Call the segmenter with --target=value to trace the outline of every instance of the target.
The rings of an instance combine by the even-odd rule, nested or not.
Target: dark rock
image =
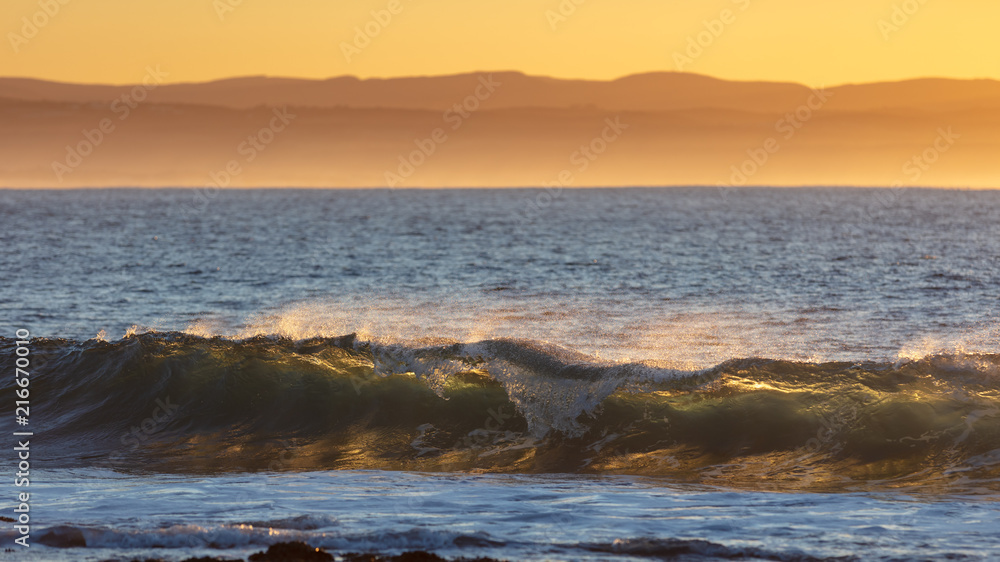
[[[326,552],[318,548],[314,548],[302,542],[286,542],[273,545],[268,548],[267,552],[261,552],[254,554],[249,557],[250,562],[330,562],[334,560],[333,556]]]
[[[345,562],[429,562],[445,562],[447,560],[436,555],[422,551],[413,551],[394,556],[382,556],[369,553],[350,553],[342,555]]]
[[[412,551],[410,552],[405,552],[400,555],[393,558],[393,562],[447,562],[446,559],[435,554],[422,551]]]
[[[423,551],[411,551],[393,556],[381,556],[369,553],[349,553],[341,555],[345,562],[448,562],[448,560],[438,555]],[[470,559],[462,557],[454,560],[453,562],[501,562],[491,558],[480,558]]]
[[[86,547],[86,541],[81,531],[75,527],[65,526],[58,526],[50,529],[39,538],[38,542],[44,545],[57,548],[63,548]]]

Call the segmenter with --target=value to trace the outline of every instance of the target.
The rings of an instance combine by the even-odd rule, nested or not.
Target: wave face
[[[238,341],[173,333],[144,333],[113,342],[36,339],[31,342],[32,458],[42,467],[102,466],[119,469],[209,473],[272,470],[374,469],[524,473],[580,473],[664,476],[686,482],[785,489],[852,489],[862,485],[942,489],[969,486],[1000,490],[1000,355],[940,355],[899,363],[805,363],[754,358],[730,361],[703,371],[676,371],[639,363],[610,363],[544,343],[513,340],[407,345],[363,341],[354,335],[298,341],[261,337]],[[0,339],[0,363],[7,372],[14,372],[14,340]],[[14,417],[13,399],[0,404],[1,415]],[[5,376],[1,386],[13,395],[14,378]]]

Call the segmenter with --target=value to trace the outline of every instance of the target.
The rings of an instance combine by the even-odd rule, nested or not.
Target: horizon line
[[[1000,185],[988,187],[977,187],[969,185],[904,185],[900,186],[865,184],[817,184],[788,185],[772,184],[750,184],[739,186],[724,186],[705,184],[618,185],[591,185],[563,186],[563,190],[600,190],[643,189],[710,189],[731,191],[768,189],[779,190],[819,189],[880,190],[901,190],[978,191],[1000,191]],[[398,187],[378,186],[294,186],[260,185],[262,186],[235,186],[217,187],[219,191],[291,190],[314,191],[351,191],[374,190],[400,191],[505,190],[544,190],[552,188],[544,186],[513,185],[500,187],[494,186],[405,186]],[[0,185],[0,190],[21,191],[53,190],[58,191],[131,190],[204,190],[205,186],[187,185],[152,185],[148,186],[128,185],[112,185],[100,186],[92,185],[29,187]]]
[[[464,72],[439,74],[361,77],[357,75],[345,74],[316,78],[262,74],[237,75],[200,81],[188,81],[164,82],[159,86],[204,85],[224,82],[250,79],[283,80],[306,82],[324,82],[341,79],[353,79],[360,82],[373,81],[449,78],[490,74],[515,74],[530,78],[537,78],[567,82],[612,83],[635,77],[654,75],[681,75],[705,78],[722,82],[752,84],[789,84],[812,88],[836,88],[848,86],[858,86],[938,80],[944,81],[967,82],[987,81],[1000,83],[1000,79],[988,77],[966,78],[935,76],[922,76],[900,79],[865,82],[849,82],[832,85],[813,86],[806,83],[789,80],[751,80],[723,78],[702,73],[666,70],[657,70],[627,74],[612,79],[570,78],[539,74],[531,74],[517,70],[480,70]],[[126,87],[135,86],[139,82],[110,83],[106,82],[76,82],[29,76],[14,76],[0,75],[0,80],[24,80],[76,86]]]

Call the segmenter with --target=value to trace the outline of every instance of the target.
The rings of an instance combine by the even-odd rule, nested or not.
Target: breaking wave
[[[649,364],[606,362],[550,344],[512,339],[408,345],[369,341],[353,335],[295,341],[271,336],[237,340],[172,333],[143,333],[112,342],[39,339],[31,341],[31,428],[38,436],[31,452],[42,467],[107,466],[117,469],[207,473],[270,470],[365,469],[542,473],[639,474],[709,484],[786,488],[836,488],[867,485],[945,487],[970,483],[996,490],[1000,481],[1000,355],[972,354],[937,355],[894,363],[860,362],[807,363],[756,358],[732,360],[706,370],[678,371]],[[14,372],[14,341],[0,338],[0,363],[7,372]],[[0,405],[4,416],[14,416],[12,399]],[[2,389],[14,391],[14,377],[5,377]]]

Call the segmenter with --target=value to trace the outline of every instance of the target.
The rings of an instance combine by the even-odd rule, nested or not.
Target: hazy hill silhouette
[[[111,110],[111,102],[135,87],[67,84],[20,78],[0,78],[0,154],[0,185],[29,187],[129,185],[202,186],[234,160],[241,170],[227,184],[237,186],[274,185],[384,187],[420,144],[440,128],[448,140],[433,143],[433,153],[413,156],[420,164],[396,186],[535,186],[556,181],[561,171],[569,171],[574,185],[671,185],[744,183],[762,185],[924,185],[1000,187],[1000,169],[993,163],[1000,147],[1000,81],[928,79],[830,87],[819,94],[800,84],[728,81],[685,73],[647,73],[605,82],[555,79],[507,71],[449,76],[359,80],[350,76],[321,80],[249,77],[198,84],[174,84],[158,86],[125,118]],[[274,122],[271,107],[286,107],[297,116],[249,160],[244,142]],[[104,120],[114,128],[77,163],[71,153],[84,148]],[[483,97],[463,119],[443,113],[477,93]],[[608,143],[607,120],[617,118],[628,127]],[[592,158],[580,155],[582,146],[602,149]],[[924,154],[934,162],[915,164]],[[937,137],[952,136],[946,146]]]
[[[341,106],[362,108],[437,109],[449,107],[473,92],[484,74],[501,84],[491,102],[491,109],[529,107],[566,108],[577,106],[593,106],[614,111],[669,111],[697,108],[710,108],[765,112],[778,111],[797,104],[808,94],[808,87],[793,83],[741,82],[726,81],[696,74],[667,72],[634,75],[611,81],[566,80],[526,75],[515,72],[495,72],[436,77],[416,77],[360,80],[354,77],[339,77],[326,80],[312,80],[265,77],[243,77],[204,83],[163,85],[149,93],[148,102],[160,103],[207,105],[243,109],[261,105],[287,105],[330,108]],[[901,107],[938,110],[1000,107],[1000,81],[978,80],[919,79],[900,82],[842,86],[829,88],[834,100],[828,109],[862,111]],[[130,90],[130,86],[81,85],[17,78],[0,78],[1,97],[30,101],[109,102]]]

